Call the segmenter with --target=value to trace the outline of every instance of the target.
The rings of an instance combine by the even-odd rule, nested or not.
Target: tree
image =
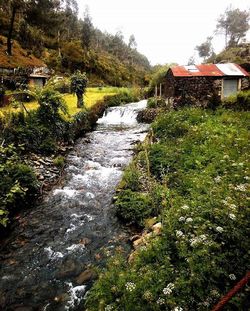
[[[212,55],[213,51],[212,45],[211,40],[212,42],[212,37],[207,37],[207,40],[203,43],[200,45],[196,46],[195,50],[196,49],[197,50],[200,57],[203,57],[204,61],[209,57]]]
[[[91,18],[89,12],[88,7],[86,7],[85,10],[84,15],[84,19],[82,22],[82,26],[81,33],[82,31],[81,37],[82,45],[85,50],[89,50],[91,42],[93,35],[93,26]]]
[[[129,39],[128,47],[132,49],[136,49],[137,45],[135,38],[136,37],[132,34]]]
[[[225,13],[220,16],[216,27],[216,31],[219,33],[223,33],[225,36],[225,45],[226,47],[230,47],[235,46],[239,44],[240,40],[244,39],[244,38],[246,34],[249,29],[249,22],[250,16],[249,11],[241,11],[237,9],[228,8],[225,12]]]
[[[77,107],[80,108],[84,107],[83,95],[85,94],[88,81],[86,74],[87,73],[82,73],[78,70],[72,75],[70,79],[71,83],[71,91],[77,95]]]
[[[8,34],[7,39],[7,53],[8,55],[12,55],[12,41],[14,26],[16,15],[19,9],[20,9],[24,6],[26,1],[18,0],[14,0],[10,1],[10,10],[11,8],[10,22]]]

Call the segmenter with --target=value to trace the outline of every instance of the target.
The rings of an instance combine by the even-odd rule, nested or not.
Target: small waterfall
[[[137,124],[136,117],[138,113],[138,111],[146,107],[146,100],[144,100],[137,103],[127,104],[127,105],[116,107],[112,107],[107,109],[104,114],[102,118],[99,119],[97,123],[99,124],[122,125],[135,125]]]

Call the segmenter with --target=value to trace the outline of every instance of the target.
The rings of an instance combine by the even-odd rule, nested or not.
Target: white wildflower
[[[224,230],[222,227],[218,226],[217,225],[216,230],[217,232],[222,233]]]
[[[236,186],[235,187],[234,189],[239,191],[244,192],[247,190],[247,184],[240,184]]]
[[[200,243],[201,241],[199,237],[195,237],[191,239],[190,240],[190,244],[193,248],[194,247]]]
[[[165,300],[163,298],[159,298],[156,303],[160,305],[161,305],[165,304]]]
[[[180,238],[185,235],[184,234],[181,230],[176,230],[176,237],[178,238]]]
[[[221,181],[221,176],[218,176],[214,178],[214,180],[217,184],[218,183]]]
[[[203,306],[208,307],[209,307],[210,304],[208,300],[207,300],[203,302]]]
[[[236,210],[236,205],[234,204],[229,204],[229,208],[232,210]]]
[[[189,206],[188,205],[184,205],[181,207],[184,211],[185,210],[189,209]]]
[[[167,295],[171,294],[173,289],[174,289],[175,285],[173,283],[169,283],[163,290],[163,294],[166,295]]]
[[[230,212],[229,217],[230,219],[235,220],[236,218],[235,214],[231,213]]]
[[[218,291],[219,290],[213,289],[211,291],[211,296],[215,297],[219,297],[220,295]]]
[[[136,286],[135,283],[131,282],[127,282],[125,285],[126,289],[127,290],[131,292],[134,290],[135,290]]]
[[[246,180],[249,180],[250,178],[249,176],[244,176],[245,181]]]
[[[179,219],[180,222],[184,222],[185,221],[185,217],[181,216]]]
[[[148,290],[146,290],[143,295],[143,298],[148,301],[151,301],[153,298],[153,294]]]
[[[173,311],[183,311],[183,308],[179,307],[175,307]]]
[[[190,217],[189,216],[186,220],[186,223],[192,222],[194,220]]]
[[[236,278],[235,274],[230,274],[229,277],[231,280],[236,280]]]
[[[113,310],[113,306],[111,305],[107,305],[104,310],[107,311],[112,311]]]
[[[229,159],[229,154],[228,156],[227,154],[222,157],[225,159]]]

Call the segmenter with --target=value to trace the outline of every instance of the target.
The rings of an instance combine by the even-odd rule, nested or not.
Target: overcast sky
[[[152,65],[176,62],[183,65],[187,63],[189,58],[195,53],[194,48],[205,41],[208,36],[213,35],[216,25],[216,21],[220,15],[225,12],[226,8],[231,4],[233,8],[246,9],[250,8],[250,0],[152,0],[78,0],[80,17],[83,17],[84,10],[87,4],[94,26],[102,30],[114,34],[121,30],[127,43],[130,35],[134,34],[137,44],[138,51],[146,55]],[[224,37],[218,37],[213,40],[214,52],[219,52],[224,46]],[[250,36],[248,32],[247,40],[250,41]]]

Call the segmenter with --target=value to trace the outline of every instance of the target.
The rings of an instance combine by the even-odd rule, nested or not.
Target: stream
[[[102,266],[103,262],[103,253],[111,254],[117,245],[127,244],[128,235],[115,216],[112,200],[117,185],[121,179],[123,171],[131,160],[135,143],[144,139],[147,133],[148,125],[137,123],[136,118],[137,112],[146,107],[146,100],[137,103],[133,103],[118,107],[108,108],[102,117],[98,120],[96,129],[77,141],[73,150],[67,156],[64,181],[62,185],[56,187],[46,196],[41,204],[24,212],[20,217],[19,221],[1,251],[0,290],[0,310],[14,311],[43,311],[84,310],[84,297],[91,284],[79,281],[79,276],[92,264]]]

